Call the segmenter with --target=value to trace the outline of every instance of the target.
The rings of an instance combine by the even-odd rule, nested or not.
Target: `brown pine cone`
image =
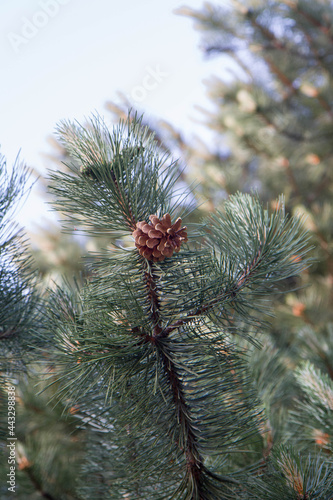
[[[189,239],[187,238],[186,225],[181,229],[181,218],[177,219],[174,224],[171,224],[171,216],[167,213],[160,219],[155,215],[150,215],[149,218],[151,222],[147,224],[145,221],[141,221],[136,224],[137,229],[132,233],[135,240],[135,244],[140,254],[148,260],[151,260],[155,262],[162,261],[167,257],[171,257],[174,251],[179,252],[181,244]]]

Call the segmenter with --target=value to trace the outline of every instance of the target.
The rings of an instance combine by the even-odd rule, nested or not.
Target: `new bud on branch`
[[[160,219],[155,215],[149,215],[150,223],[143,221],[141,221],[136,224],[137,229],[132,233],[135,240],[135,244],[140,254],[148,260],[151,260],[155,262],[162,261],[167,257],[171,257],[174,251],[179,253],[182,242],[187,242],[188,238],[187,237],[186,226],[181,227],[181,218],[178,218],[172,225],[170,214],[167,213]]]

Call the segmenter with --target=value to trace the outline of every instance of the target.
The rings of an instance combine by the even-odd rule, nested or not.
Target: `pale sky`
[[[174,14],[173,10],[183,5],[199,9],[203,4],[202,0],[181,1],[177,0],[94,0],[0,0],[0,18],[1,38],[0,51],[2,76],[0,86],[0,142],[2,154],[6,156],[10,165],[21,148],[21,160],[43,172],[46,164],[42,154],[50,151],[46,138],[53,134],[56,124],[62,119],[77,119],[83,122],[85,117],[97,111],[108,120],[109,116],[105,108],[105,101],[119,101],[117,91],[124,93],[148,117],[163,118],[188,134],[196,131],[191,118],[200,116],[194,109],[195,104],[208,105],[203,80],[213,74],[222,74],[219,60],[205,61],[199,48],[200,34],[193,29],[193,20]],[[33,194],[25,205],[19,221],[28,227],[37,219],[47,217],[49,208],[37,200],[37,195]]]

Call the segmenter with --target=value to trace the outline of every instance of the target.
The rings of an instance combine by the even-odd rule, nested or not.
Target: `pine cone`
[[[152,223],[146,223],[145,221],[141,221],[136,224],[137,229],[132,233],[135,240],[135,244],[140,254],[148,260],[152,260],[155,262],[162,261],[167,257],[171,257],[174,251],[179,252],[181,244],[189,239],[187,238],[186,225],[181,229],[181,218],[177,219],[174,224],[171,224],[171,216],[167,213],[160,219],[155,215],[150,215],[149,218]]]

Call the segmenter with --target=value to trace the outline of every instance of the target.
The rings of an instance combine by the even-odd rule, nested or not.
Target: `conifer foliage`
[[[41,300],[36,288],[36,273],[33,268],[31,259],[27,251],[27,246],[22,233],[13,220],[16,211],[28,191],[29,170],[17,159],[12,168],[8,167],[5,157],[0,154],[0,498],[7,498],[14,493],[8,490],[9,485],[8,438],[16,435],[15,395],[14,386],[19,378],[26,374],[28,365],[34,357],[34,352],[32,338],[42,331],[43,319],[41,312]],[[34,347],[40,346],[41,341],[40,337]]]
[[[290,214],[303,213],[311,235],[313,263],[307,272],[302,274],[300,287],[274,302],[274,317],[261,338],[263,347],[260,351],[248,350],[248,360],[268,417],[261,453],[264,458],[265,467],[253,483],[252,498],[332,498],[332,415],[333,341],[332,289],[333,251],[332,241],[333,191],[332,147],[333,57],[332,47],[333,25],[333,6],[330,0],[313,1],[309,0],[232,0],[227,3],[205,3],[201,10],[183,7],[177,12],[191,18],[201,33],[201,46],[205,55],[218,57],[222,68],[229,68],[229,75],[212,78],[206,83],[211,104],[209,111],[204,110],[207,125],[214,133],[216,149],[198,140],[187,144],[179,132],[167,126],[165,135],[159,128],[159,136],[165,141],[166,136],[171,150],[175,147],[184,152],[191,175],[201,179],[197,196],[210,201],[203,206],[213,211],[225,197],[238,191],[249,192],[253,189],[274,209],[277,195],[284,192],[286,212]]]
[[[18,206],[27,192],[29,173],[26,167],[17,160],[12,169],[8,169],[5,157],[0,156],[0,228],[1,232],[0,241],[0,355],[1,371],[3,375],[17,373],[24,370],[28,360],[29,346],[32,334],[40,322],[39,311],[39,301],[35,287],[35,278],[31,260],[28,255],[27,248],[22,232],[13,221],[14,216]]]
[[[98,116],[85,127],[77,123],[64,122],[59,128],[60,137],[73,158],[69,173],[55,172],[51,173],[51,191],[56,197],[56,206],[64,216],[64,228],[109,235],[110,245],[96,255],[91,274],[84,287],[75,294],[62,288],[55,291],[50,301],[49,319],[51,332],[50,349],[57,380],[58,397],[76,407],[76,415],[90,431],[84,469],[90,476],[80,475],[77,494],[82,498],[209,500],[233,498],[251,498],[251,482],[256,476],[240,470],[250,462],[244,455],[249,455],[264,426],[265,418],[260,400],[248,372],[245,346],[255,343],[261,317],[269,312],[269,295],[278,291],[282,282],[299,274],[306,264],[305,255],[308,243],[301,219],[285,216],[283,198],[277,202],[275,210],[269,212],[255,196],[236,194],[230,197],[221,210],[199,223],[186,224],[189,209],[185,193],[174,195],[179,172],[178,164],[159,151],[156,140],[137,118],[123,122],[111,131]],[[245,338],[245,344],[235,341],[238,334]],[[253,467],[258,457],[254,454],[252,462]]]

